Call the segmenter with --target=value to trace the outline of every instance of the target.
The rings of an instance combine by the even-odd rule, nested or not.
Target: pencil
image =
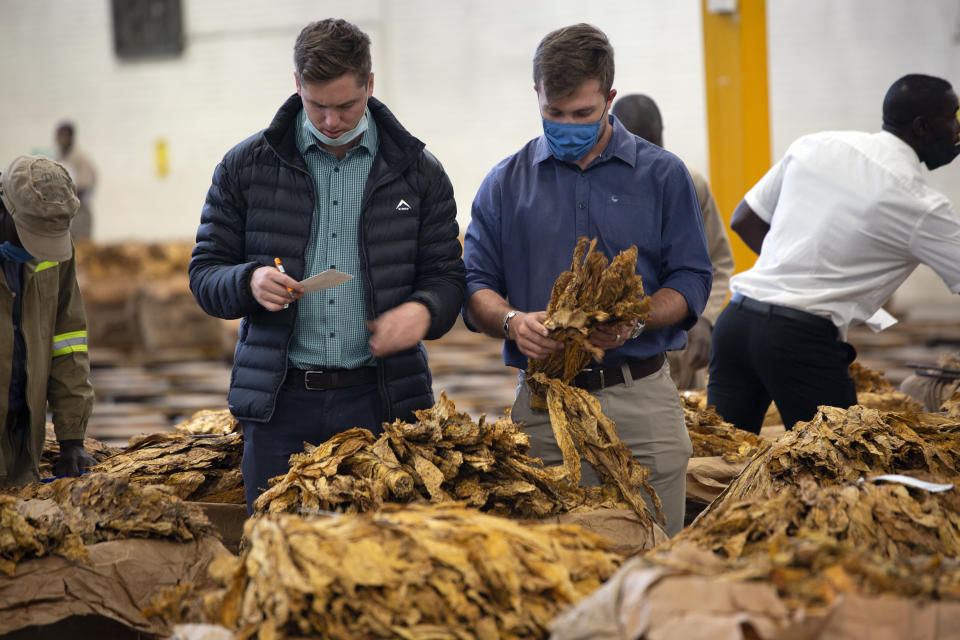
[[[274,260],[276,267],[280,273],[286,274],[285,270],[279,257],[275,257]],[[294,297],[292,288],[286,286],[286,289],[290,297]]]

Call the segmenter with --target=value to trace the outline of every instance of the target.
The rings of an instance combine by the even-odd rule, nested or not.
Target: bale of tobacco
[[[443,393],[433,408],[416,412],[417,423],[398,421],[385,425],[385,431],[378,439],[365,429],[349,429],[317,447],[307,445],[305,452],[291,456],[291,469],[255,501],[256,513],[282,513],[328,511],[353,513],[377,510],[388,503],[465,501],[468,506],[500,515],[522,518],[536,518],[571,511],[604,507],[628,508],[612,488],[582,488],[570,482],[559,468],[546,468],[539,460],[528,457],[529,439],[510,419],[474,422],[467,414],[457,412],[454,403]]]
[[[570,269],[560,274],[553,287],[544,322],[551,338],[564,344],[564,349],[541,360],[531,360],[526,369],[532,408],[549,412],[553,432],[562,454],[565,474],[574,484],[580,481],[581,454],[591,465],[604,485],[616,488],[641,518],[652,523],[644,493],[648,496],[657,517],[664,522],[660,500],[649,481],[649,469],[634,459],[631,452],[617,434],[614,422],[603,415],[599,401],[587,391],[570,385],[571,381],[591,360],[602,361],[603,351],[590,342],[591,336],[600,325],[629,324],[650,314],[650,301],[644,295],[641,277],[636,274],[637,248],[633,247],[617,255],[610,264],[602,252],[595,251],[597,241],[580,238],[575,249]]]
[[[209,522],[198,508],[183,502],[162,487],[138,486],[123,478],[102,473],[89,473],[77,478],[66,478],[47,483],[35,483],[22,489],[20,496],[0,495],[0,568],[11,576],[18,561],[24,557],[39,557],[52,553],[71,558],[86,558],[85,545],[111,540],[135,538],[159,538],[181,542],[191,541],[213,532]]]
[[[714,406],[707,406],[705,397],[684,391],[681,395],[685,421],[693,447],[692,457],[706,457],[719,456],[728,462],[745,462],[754,456],[762,445],[762,439],[753,433],[737,428],[733,425],[724,421],[716,412]]]
[[[725,558],[774,555],[785,537],[821,538],[837,545],[843,544],[874,553],[888,561],[900,556],[925,555],[960,556],[960,488],[934,492],[897,483],[861,482],[821,486],[812,478],[803,477],[798,485],[783,487],[764,496],[735,501],[728,499],[676,536],[657,548],[663,552],[689,543]],[[924,479],[942,482],[951,479],[925,475]]]
[[[724,501],[738,501],[765,497],[788,487],[796,487],[806,477],[821,485],[837,484],[855,481],[862,476],[920,471],[943,477],[955,475],[960,461],[960,423],[940,414],[883,412],[856,405],[847,409],[822,406],[812,421],[799,423],[751,460],[742,472],[710,507],[708,513]]]
[[[48,422],[46,437],[39,465],[39,472],[40,478],[48,478],[53,476],[56,461],[59,457],[60,449],[52,424]],[[94,438],[86,437],[83,444],[85,451],[100,462],[122,450],[118,447],[112,447]]]
[[[223,559],[214,570],[225,586],[221,591],[202,593],[191,604],[186,596],[178,603],[175,597],[158,604],[157,611],[175,623],[185,615],[233,629],[238,639],[255,638],[266,640],[311,636],[338,638],[389,638],[480,639],[546,637],[548,623],[561,609],[579,601],[614,573],[622,558],[608,551],[603,540],[575,526],[523,524],[456,505],[412,505],[388,508],[376,513],[317,518],[273,514],[247,521],[245,536],[248,543],[238,560]]]
[[[126,478],[132,483],[142,485],[164,485],[182,500],[241,504],[245,501],[240,464],[243,449],[242,436],[237,433],[222,435],[209,434],[191,435],[179,433],[160,433],[151,435],[100,463],[92,469]]]
[[[239,423],[228,409],[216,410],[205,409],[196,412],[188,419],[174,425],[174,430],[180,433],[191,435],[207,434],[224,435],[232,433],[238,430]]]

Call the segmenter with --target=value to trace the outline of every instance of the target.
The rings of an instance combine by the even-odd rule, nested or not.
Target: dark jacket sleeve
[[[190,287],[198,303],[205,312],[215,317],[234,319],[248,315],[260,307],[250,290],[250,279],[254,270],[262,264],[246,260],[244,242],[246,206],[235,177],[229,169],[231,165],[229,154],[217,167],[202,212],[195,245],[189,267]]]
[[[452,185],[440,162],[425,149],[421,154],[417,173],[423,213],[418,240],[415,290],[409,299],[424,304],[430,312],[432,320],[425,339],[437,339],[451,329],[462,306],[465,293],[465,269],[463,261]]]

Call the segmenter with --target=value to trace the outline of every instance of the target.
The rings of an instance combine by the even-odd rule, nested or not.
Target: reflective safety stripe
[[[35,269],[35,272],[39,272],[52,267],[57,266],[59,262],[45,261],[38,263]]]
[[[87,331],[82,330],[55,335],[53,341],[53,351],[52,356],[58,356],[73,352],[88,351],[87,338]]]

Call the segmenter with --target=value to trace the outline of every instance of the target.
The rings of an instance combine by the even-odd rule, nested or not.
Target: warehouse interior
[[[704,389],[680,390],[697,461],[687,471],[687,524],[700,519],[671,540],[621,484],[617,512],[593,520],[568,506],[577,500],[536,475],[504,426],[517,391],[517,370],[503,365],[503,341],[467,329],[463,322],[426,346],[437,405],[416,429],[393,432],[394,469],[416,468],[415,490],[427,499],[407,509],[385,506],[377,522],[329,513],[373,511],[400,482],[393,476],[371,481],[345,472],[359,448],[383,457],[386,440],[354,434],[323,449],[324,463],[312,443],[295,478],[288,476],[271,489],[271,520],[246,519],[235,421],[227,413],[227,395],[240,321],[211,318],[196,304],[186,272],[213,172],[229,150],[267,125],[294,91],[293,42],[307,22],[342,17],[370,35],[375,93],[442,164],[452,183],[461,241],[477,190],[492,167],[544,132],[530,70],[533,52],[546,32],[583,21],[604,31],[616,51],[614,90],[653,96],[664,118],[664,147],[708,179],[732,245],[736,274],[750,269],[757,257],[728,226],[736,205],[797,138],[817,131],[879,131],[882,100],[892,80],[918,72],[960,83],[960,1],[805,0],[614,0],[595,4],[563,0],[355,0],[349,4],[300,0],[0,0],[0,169],[22,154],[57,157],[57,128],[67,121],[97,176],[87,198],[93,221],[89,237],[76,240],[77,273],[86,312],[91,380],[96,398],[85,432],[98,460],[113,460],[112,473],[87,486],[44,482],[18,496],[0,490],[3,523],[18,533],[0,544],[0,637],[231,638],[357,637],[456,638],[534,637],[728,638],[848,638],[883,637],[956,638],[960,611],[960,501],[946,482],[957,476],[958,412],[913,392],[913,418],[889,418],[918,374],[936,379],[938,399],[960,379],[960,302],[935,272],[921,264],[883,306],[899,323],[881,332],[854,325],[848,337],[864,370],[857,390],[876,403],[856,415],[824,411],[799,438],[772,409],[758,438],[710,416]],[[457,460],[509,460],[517,476],[501,476],[499,490],[474,479],[450,490],[447,448],[432,449],[454,425],[476,435]],[[959,162],[923,174],[956,208],[960,200]],[[923,487],[877,484],[873,494],[856,477],[903,471]],[[503,499],[494,508],[474,509],[472,488]],[[327,519],[314,541],[297,523]],[[133,495],[131,487],[164,485],[175,489]],[[830,485],[815,497],[807,474]],[[539,512],[541,489],[556,503]],[[424,424],[443,434],[422,441]],[[108,502],[121,506],[121,515],[105,516]],[[218,544],[233,553],[217,563]],[[285,561],[297,571],[270,573]],[[48,455],[40,472],[55,475]]]

